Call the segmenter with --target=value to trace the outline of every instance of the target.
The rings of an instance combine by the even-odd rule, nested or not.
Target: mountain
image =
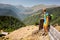
[[[20,10],[15,7],[15,6],[7,4],[0,4],[0,30],[6,31],[10,32],[15,30],[23,26],[25,26],[25,25],[21,20],[19,13],[20,12],[22,11],[18,11]]]
[[[25,7],[21,5],[15,6],[21,11],[23,11],[19,13],[25,14],[28,15],[26,14],[31,14],[38,11],[39,10],[43,8],[49,8],[54,7],[58,7],[58,5],[50,5],[38,4],[40,5],[36,5],[31,7]]]
[[[39,4],[40,5],[36,5],[31,8],[35,11],[39,10],[43,8],[47,8],[58,7],[58,5],[51,5]]]
[[[25,7],[21,5],[17,5],[16,8],[18,8],[21,12],[19,13],[23,13],[26,14],[23,12],[31,12],[33,10],[29,7]]]
[[[25,7],[21,5],[14,6],[9,4],[0,4],[0,16],[13,16],[19,19],[19,20],[23,20],[22,21],[27,17],[33,14],[34,14],[42,8],[47,7],[58,7],[55,5],[49,5],[51,6],[47,5],[44,5],[42,4],[31,7]]]
[[[26,14],[23,14],[24,10],[23,6],[20,6],[20,8],[17,8],[17,7],[9,4],[0,4],[0,16],[12,16],[18,18],[20,20],[24,19],[24,17],[26,16]],[[26,11],[26,10],[25,11]]]
[[[40,10],[36,12],[30,16],[26,18],[25,17],[24,23],[27,25],[34,25],[39,24],[40,18],[42,18],[43,14],[42,15],[42,10]],[[47,12],[53,15],[53,19],[51,21],[52,26],[53,25],[57,23],[60,25],[60,21],[59,23],[60,19],[60,7],[54,7],[50,8],[47,8]]]
[[[19,11],[18,15],[20,15],[20,18],[23,20],[27,17],[31,15],[36,13],[38,11],[43,8],[48,8],[55,7],[59,7],[56,5],[50,5],[38,4],[40,5],[36,5],[32,7],[25,7],[21,5],[17,5],[16,8],[20,10]]]
[[[21,27],[21,26],[25,26],[25,25],[36,25],[39,24],[40,18],[42,17],[43,14],[42,14],[42,8],[47,7],[47,12],[48,12],[53,15],[54,18],[53,19],[51,22],[52,25],[56,24],[56,23],[60,24],[59,20],[60,21],[60,7],[57,7],[56,5],[55,6],[52,5],[52,6],[44,6],[44,5],[41,6],[40,4],[39,6],[34,6],[34,7],[25,7],[20,5],[20,6],[13,6],[13,5],[9,5],[9,4],[0,4],[0,26],[1,28],[3,27],[3,30],[5,30],[5,31],[9,29],[9,32],[11,29],[9,29],[10,26],[11,26],[11,28],[13,27],[13,29],[15,29]],[[14,21],[12,22],[13,25],[11,25],[11,21]],[[4,28],[6,26],[8,27],[8,29],[7,28]],[[11,20],[10,18],[12,18]],[[17,18],[16,20],[15,18]],[[24,21],[22,22],[22,21]],[[5,22],[7,22],[5,23]],[[16,26],[16,25],[18,25]],[[1,27],[1,26],[3,26]],[[17,26],[19,26],[17,27]],[[7,17],[6,16],[7,16]],[[11,17],[12,16],[12,17]],[[14,17],[14,18],[13,18]]]
[[[0,16],[11,16],[18,17],[17,13],[18,11],[19,10],[15,7],[11,5],[7,4],[0,4]]]

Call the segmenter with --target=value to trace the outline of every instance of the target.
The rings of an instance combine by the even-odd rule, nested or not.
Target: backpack
[[[52,17],[49,13],[48,16],[50,21],[52,18]]]

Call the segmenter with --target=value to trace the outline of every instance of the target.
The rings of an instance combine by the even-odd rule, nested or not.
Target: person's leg
[[[39,26],[39,30],[41,30],[41,21],[40,19]]]
[[[44,30],[44,34],[42,35],[47,35],[48,33],[48,27],[45,25],[43,26]]]
[[[47,26],[44,26],[44,31],[47,32],[48,32],[48,30]]]
[[[48,27],[48,31],[49,33],[50,26],[49,24]]]
[[[39,30],[43,29],[43,25],[44,19],[41,19],[39,25]]]

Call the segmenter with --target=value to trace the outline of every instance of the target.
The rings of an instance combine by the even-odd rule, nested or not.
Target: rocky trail
[[[46,35],[41,35],[45,32],[42,30],[38,31],[38,26],[30,25],[32,26],[29,26],[23,27],[10,33],[11,34],[7,35],[5,39],[8,40],[49,40],[49,35],[44,36]]]

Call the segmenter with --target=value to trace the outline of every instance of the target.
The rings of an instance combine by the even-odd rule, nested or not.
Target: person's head
[[[46,12],[46,8],[43,8],[43,12]]]

